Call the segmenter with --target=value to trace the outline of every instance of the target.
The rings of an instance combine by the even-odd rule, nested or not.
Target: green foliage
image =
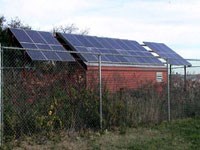
[[[20,70],[18,69],[12,69],[4,70],[4,132],[6,141],[17,139],[25,135],[31,135],[41,133],[50,137],[55,131],[65,130],[74,131],[79,131],[83,132],[88,129],[98,130],[100,122],[98,85],[96,85],[91,89],[85,86],[84,73],[81,73],[81,69],[66,63],[33,63],[33,68]],[[103,96],[103,129],[114,130],[118,129],[121,134],[127,133],[127,127],[137,127],[141,125],[159,124],[162,121],[167,119],[167,102],[165,85],[159,85],[152,83],[142,84],[138,89],[130,90],[123,90],[111,93],[105,87],[102,94]],[[172,119],[177,119],[180,115],[184,118],[189,117],[199,116],[199,87],[198,83],[194,88],[189,88],[187,92],[176,86],[172,91],[174,95],[172,103]],[[158,88],[163,89],[158,91]]]
[[[94,149],[128,149],[133,150],[154,149],[152,150],[161,149],[166,150],[171,149],[169,150],[186,149],[191,150],[195,149],[199,149],[200,137],[199,139],[200,133],[199,123],[200,119],[198,118],[191,118],[187,119],[177,120],[170,123],[168,122],[164,122],[159,125],[148,127],[128,128],[126,133],[124,134],[120,134],[120,132],[116,131],[111,132],[107,134],[105,134],[99,137],[96,137],[91,141],[89,146],[93,148]]]
[[[80,130],[88,128],[99,129],[99,114],[98,110],[99,106],[99,100],[95,93],[85,88],[80,88],[83,84],[84,81],[77,81],[76,72],[70,72],[71,76],[69,78],[67,69],[68,65],[62,65],[67,70],[62,70],[58,69],[54,66],[44,63],[43,66],[37,66],[41,69],[35,70],[28,70],[20,71],[16,69],[4,71],[5,78],[4,79],[4,114],[4,126],[6,141],[21,137],[23,135],[31,135],[37,133],[43,133],[50,136],[52,132],[57,131],[63,129],[76,130]]]
[[[178,120],[171,122],[173,123],[168,124],[164,123],[166,124],[162,125],[162,129],[161,127],[162,130],[164,125],[164,129],[167,129],[165,130],[170,131],[173,136],[178,134],[178,135],[182,137],[186,140],[191,143],[190,149],[198,149],[200,146],[200,118],[198,117],[194,118],[191,118],[183,120]]]
[[[99,134],[99,132],[92,132],[89,130],[85,131],[84,135],[80,136],[80,134],[76,133],[69,136],[69,131],[53,132],[50,139],[44,138],[41,134],[37,134],[31,137],[25,137],[21,139],[15,140],[12,142],[6,143],[2,149],[38,149],[38,145],[40,149],[97,149],[95,150],[102,149],[128,149],[132,150],[133,149],[141,150],[146,149],[179,150],[185,149],[189,150],[193,150],[199,149],[199,145],[200,141],[199,136],[199,124],[200,118],[190,118],[184,119],[174,121],[170,123],[168,122],[164,122],[159,125],[148,127],[143,126],[136,128],[127,128],[127,132],[123,134],[119,131],[121,130],[109,131],[105,130],[103,134]]]

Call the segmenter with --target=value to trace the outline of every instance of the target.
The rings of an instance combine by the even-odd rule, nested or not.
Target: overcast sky
[[[108,37],[122,38],[135,40],[141,43],[143,41],[158,42],[162,42],[166,44],[185,58],[200,58],[200,0],[0,0],[0,15],[4,15],[7,20],[17,17],[26,24],[30,25],[33,29],[46,31],[50,31],[54,26],[63,25],[68,25],[73,23],[78,27],[82,29],[89,28],[89,34],[92,35]]]

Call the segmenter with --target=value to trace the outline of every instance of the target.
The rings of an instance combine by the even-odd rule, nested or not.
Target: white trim
[[[150,65],[144,64],[146,65],[141,65],[127,64],[117,64],[111,63],[113,64],[109,63],[110,64],[105,63],[101,63],[101,66],[105,66],[116,67],[129,67],[144,68],[162,68],[162,69],[166,68],[166,66],[162,66]],[[83,62],[88,66],[97,66],[100,64],[96,63],[93,63]]]

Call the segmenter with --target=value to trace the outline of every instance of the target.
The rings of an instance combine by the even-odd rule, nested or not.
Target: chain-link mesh
[[[183,73],[179,71],[183,68],[178,68],[172,67],[172,74],[170,77],[170,88],[167,88],[167,71],[166,67],[159,69],[148,67],[140,69],[131,70],[131,63],[128,67],[112,65],[108,70],[108,66],[103,66],[100,62],[96,62],[95,65],[85,65],[82,61],[68,62],[46,61],[32,61],[22,49],[16,49],[3,47],[0,51],[3,51],[2,56],[2,69],[3,74],[2,79],[3,83],[2,85],[3,127],[4,142],[16,139],[24,135],[45,134],[60,130],[79,131],[87,129],[110,129],[118,127],[137,126],[141,124],[158,123],[169,118],[169,110],[167,90],[170,89],[170,111],[171,119],[191,117],[200,115],[199,88],[200,90],[198,67],[187,68],[187,81],[185,82]],[[163,72],[163,81],[156,82],[156,73]],[[100,59],[99,55],[95,56]]]
[[[200,114],[200,98],[199,100],[200,94],[200,82],[199,78],[200,68],[200,60],[190,59],[189,62],[193,65],[190,67],[188,67],[184,69],[184,67],[172,67],[171,84],[171,92],[170,90],[171,96],[171,115],[172,119],[182,118],[199,116]],[[183,74],[187,73],[186,74],[186,75]]]
[[[95,129],[99,128],[99,98],[97,93],[98,83],[98,79],[93,84],[91,89],[86,86],[86,74],[85,70],[81,64],[77,62],[32,61],[25,56],[22,50],[3,49],[3,80],[4,84],[3,86],[4,120],[4,137],[6,141],[12,139],[18,138],[23,135],[30,135],[39,133],[43,133],[45,134],[54,131],[64,129],[76,131],[77,130],[81,130],[87,128]]]

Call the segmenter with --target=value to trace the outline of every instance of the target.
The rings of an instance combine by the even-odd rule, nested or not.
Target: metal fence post
[[[0,113],[0,146],[4,145],[3,144],[3,50],[1,46],[1,42],[0,44],[0,110],[1,108]]]
[[[168,58],[166,62],[167,62],[167,94],[168,108],[168,121],[172,120],[171,119],[171,108],[170,104],[171,106],[170,97],[170,80],[169,69],[169,65]]]
[[[102,116],[102,75],[101,70],[102,72],[101,68],[102,70],[101,65],[101,54],[98,55],[99,67],[99,96],[100,104],[99,108],[100,116],[100,129],[102,129],[102,119],[103,121]]]

